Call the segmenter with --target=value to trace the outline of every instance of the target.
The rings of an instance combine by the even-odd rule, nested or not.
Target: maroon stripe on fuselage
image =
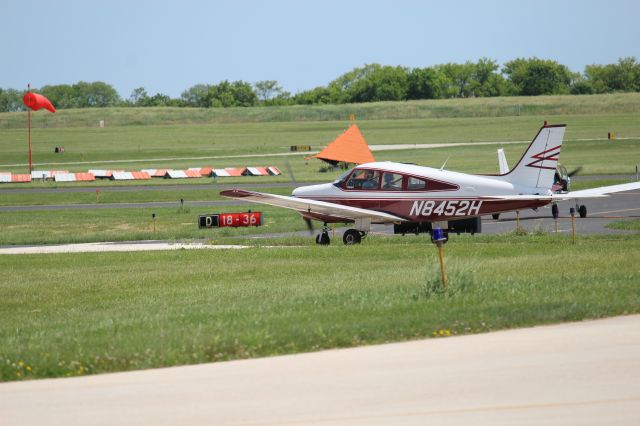
[[[394,215],[409,221],[419,222],[428,221],[453,220],[505,212],[540,207],[548,204],[551,200],[500,200],[491,198],[475,197],[441,198],[390,198],[366,199],[319,197],[314,199],[346,206],[378,211]],[[335,222],[341,222],[341,219],[336,218]]]

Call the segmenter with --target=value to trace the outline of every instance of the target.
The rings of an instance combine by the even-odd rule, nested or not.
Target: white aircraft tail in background
[[[499,167],[499,173],[502,175],[506,174],[509,172],[509,168],[503,148],[499,148],[497,151]]]

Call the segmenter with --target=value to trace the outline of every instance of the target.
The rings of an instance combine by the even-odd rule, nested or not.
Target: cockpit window
[[[427,188],[427,183],[425,180],[415,177],[408,176],[407,190],[426,190]]]
[[[350,174],[352,170],[348,170],[340,175],[333,183],[335,184],[339,184],[344,181],[345,178]]]
[[[396,173],[388,172],[384,172],[382,178],[382,190],[402,190],[403,175]]]
[[[375,190],[379,188],[379,182],[380,172],[376,170],[360,169],[355,169],[348,178],[345,187],[348,189]]]

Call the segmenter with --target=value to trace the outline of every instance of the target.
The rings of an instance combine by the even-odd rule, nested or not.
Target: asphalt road
[[[178,184],[156,185],[137,185],[117,186],[113,185],[82,187],[31,188],[24,187],[20,188],[0,188],[0,195],[5,194],[22,194],[45,193],[94,193],[98,189],[102,192],[129,192],[152,191],[180,191],[203,190],[219,191],[236,188],[253,189],[283,187],[288,187],[293,188],[292,183],[286,182],[264,182],[248,183],[222,184],[215,181],[210,184]],[[303,185],[312,185],[317,183],[310,183],[304,182]]]
[[[605,227],[611,221],[623,219],[640,217],[640,191],[630,191],[614,194],[608,197],[584,200],[581,204],[586,204],[588,211],[588,218],[576,218],[576,229],[579,234],[623,233],[629,231],[612,230]],[[116,209],[178,207],[179,202],[145,202],[147,203],[80,204],[20,206],[0,206],[0,212],[31,211],[62,210],[73,209]],[[555,223],[551,216],[550,208],[544,207],[537,211],[529,210],[520,212],[520,223],[523,228],[530,231],[537,229],[546,230],[555,230]],[[501,215],[497,221],[489,217],[483,218],[482,232],[488,234],[503,233],[513,231],[516,226],[515,213],[507,213]],[[184,205],[197,207],[208,206],[213,208],[231,206],[256,205],[238,200],[194,201],[186,200]],[[570,202],[563,202],[559,204],[561,217],[558,221],[558,232],[571,232],[571,221],[568,209],[574,205]],[[291,185],[287,183],[271,184],[217,185],[210,187],[212,192],[235,187],[243,187],[254,188],[279,186],[284,188]],[[113,187],[108,190],[121,191],[152,190],[182,188],[187,185],[171,185],[173,186],[133,187]],[[374,234],[388,234],[393,232],[393,228],[389,226],[375,226],[371,229]],[[65,191],[73,189],[75,191],[95,190],[95,188],[64,188],[60,189],[46,189],[46,191]],[[285,234],[270,234],[256,235],[256,238],[288,235],[292,233]],[[188,185],[201,189],[208,187],[200,185]],[[7,192],[17,190],[0,190],[0,194]],[[25,191],[40,191],[40,189],[24,190]],[[305,235],[306,231],[299,234]]]
[[[602,234],[639,233],[635,231],[618,230],[606,228],[607,224],[613,221],[625,219],[640,218],[640,190],[615,194],[608,197],[586,200],[581,203],[587,205],[588,215],[585,219],[576,215],[576,234]],[[520,212],[520,225],[522,229],[532,232],[538,230],[549,232],[555,232],[555,222],[552,216],[550,207],[539,208],[538,211],[528,210]],[[499,219],[495,220],[490,216],[483,217],[482,224],[482,234],[496,234],[512,232],[516,229],[516,215],[513,211],[509,213],[501,214]],[[558,222],[558,233],[572,233],[572,225],[569,210],[574,204],[570,202],[559,203],[560,215]],[[393,234],[393,225],[372,225],[371,235],[388,235]],[[257,234],[252,238],[269,238],[294,235],[304,236],[309,234],[306,230],[293,233],[263,234]],[[333,243],[340,242],[342,231],[349,227],[336,228],[336,233]],[[320,222],[315,222],[315,234],[322,228]],[[406,238],[413,238],[413,234],[407,234]]]
[[[470,336],[441,338],[293,355],[73,378],[17,382],[0,384],[0,411],[3,425],[177,425],[426,425],[639,425],[640,419],[640,315],[506,331]]]

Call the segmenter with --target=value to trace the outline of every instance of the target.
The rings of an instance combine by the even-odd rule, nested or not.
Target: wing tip
[[[237,189],[232,189],[230,190],[224,190],[219,193],[222,196],[230,198],[243,198],[248,197],[255,194],[251,193],[253,192]]]

